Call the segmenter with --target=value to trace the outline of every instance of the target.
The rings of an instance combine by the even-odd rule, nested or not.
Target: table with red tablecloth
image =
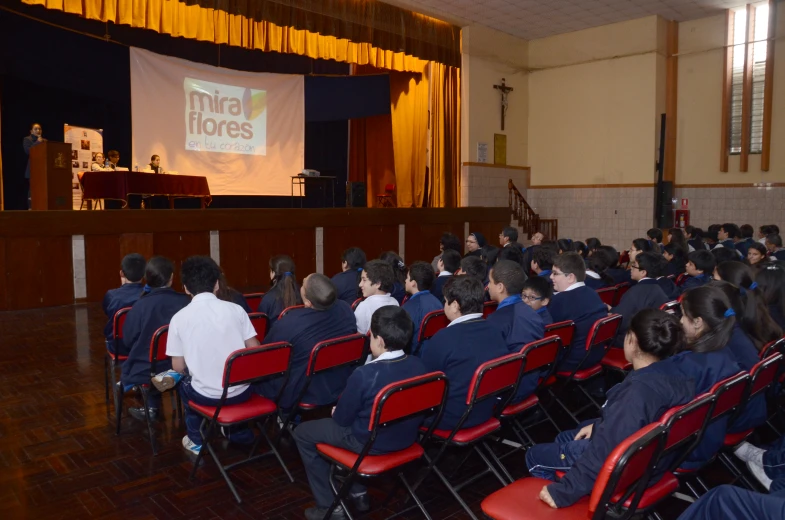
[[[210,202],[211,198],[209,187],[206,178],[201,176],[172,175],[125,171],[87,171],[80,174],[80,178],[84,200],[112,199],[121,200],[127,205],[128,195],[157,196],[168,196],[172,208],[174,199],[189,197],[200,198],[203,207]]]

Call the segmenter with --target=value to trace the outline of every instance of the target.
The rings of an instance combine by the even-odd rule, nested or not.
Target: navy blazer
[[[664,276],[657,279],[657,283],[669,299],[669,301],[677,300],[681,294],[681,289],[676,285],[674,281]]]
[[[279,316],[285,307],[283,302],[282,293],[282,285],[276,284],[270,288],[268,292],[266,292],[261,301],[257,310],[257,312],[263,312],[268,316],[270,325],[271,325],[277,321]],[[300,285],[295,283],[296,305],[302,305],[302,299],[300,293]]]
[[[547,306],[543,306],[535,312],[541,317],[544,327],[550,325],[554,323],[553,319],[549,311]]]
[[[731,356],[744,370],[749,372],[760,360],[758,351],[752,341],[737,322],[734,327],[733,332],[725,350],[730,351]],[[764,392],[749,401],[742,412],[735,420],[729,429],[730,433],[735,433],[755,428],[765,423],[767,416],[766,396]]]
[[[452,274],[448,276],[437,276],[432,285],[430,291],[442,304],[444,303],[443,288],[448,281],[454,277]]]
[[[406,296],[406,292],[404,286],[398,282],[394,282],[393,289],[390,295],[397,300],[399,305],[402,305],[403,300]]]
[[[743,258],[746,258],[748,251],[750,247],[754,242],[752,238],[747,238],[734,244],[736,250],[741,254]]]
[[[785,248],[773,252],[772,255],[776,260],[781,261],[785,261]]]
[[[444,308],[443,304],[429,291],[425,290],[411,296],[402,307],[409,315],[414,325],[414,331],[412,339],[410,352],[415,355],[419,355],[421,346],[418,340],[420,328],[423,319],[428,313],[439,310]]]
[[[707,274],[703,274],[696,276],[688,276],[684,283],[682,284],[681,288],[682,292],[686,292],[689,289],[702,286],[708,283],[712,280],[712,276]]]
[[[170,288],[156,288],[139,299],[128,313],[123,329],[124,342],[129,350],[128,358],[122,365],[122,375],[121,379],[124,385],[136,385],[150,382],[150,375],[151,365],[149,361],[150,345],[154,332],[159,328],[170,323],[171,318],[180,310],[190,303],[190,297],[186,294],[177,292]],[[156,363],[156,371],[160,373],[171,368],[170,360]]]
[[[554,322],[569,321],[574,321],[576,328],[571,347],[565,356],[559,360],[558,371],[571,371],[579,365],[586,355],[585,347],[588,334],[596,321],[608,316],[608,309],[594,290],[588,287],[584,286],[565,292],[561,292],[554,295],[549,305],[549,310]],[[587,368],[599,363],[604,354],[604,350],[594,349],[598,351],[590,353],[583,367]]]
[[[631,321],[635,314],[644,309],[659,309],[661,305],[671,300],[662,290],[656,279],[649,278],[641,280],[636,284],[630,287],[624,295],[618,305],[609,311],[614,314],[620,314],[622,317],[622,322],[613,344],[619,348],[623,348],[624,340]]]
[[[292,344],[289,379],[279,402],[279,407],[286,413],[296,405],[296,400],[305,383],[305,374],[313,348],[319,342],[357,333],[355,314],[345,301],[337,300],[331,308],[322,311],[311,308],[296,309],[290,312],[272,326],[265,339],[265,343],[285,341]],[[344,390],[348,378],[355,367],[344,367],[329,371],[314,377],[303,399],[307,404],[326,405],[335,402]],[[259,393],[269,398],[274,398],[280,388],[280,380],[264,381],[258,385]]]
[[[596,291],[596,290],[604,288],[611,287],[607,283],[600,278],[594,278],[587,275],[584,281],[586,286]]]
[[[104,333],[106,340],[106,345],[108,350],[119,355],[127,355],[129,350],[121,338],[118,345],[114,343],[113,336],[113,318],[117,311],[123,308],[130,307],[140,298],[144,287],[142,283],[136,283],[127,283],[118,288],[109,290],[105,295],[102,302],[102,307],[104,312],[108,319],[104,329]]]
[[[446,406],[438,429],[449,430],[455,427],[467,409],[466,401],[471,381],[477,368],[483,363],[509,354],[506,342],[498,328],[480,318],[463,322],[444,328],[434,335],[423,348],[422,359],[428,371],[442,371],[448,376],[449,386]],[[472,412],[463,425],[464,428],[478,425],[491,418],[496,400],[486,399],[475,406]]]
[[[331,279],[337,289],[338,298],[351,306],[361,295],[359,288],[360,271],[351,269],[334,275]]]

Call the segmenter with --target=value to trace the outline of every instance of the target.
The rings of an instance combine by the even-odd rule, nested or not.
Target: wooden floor
[[[90,304],[46,309],[0,313],[0,516],[3,520],[73,518],[172,519],[303,518],[302,510],[314,504],[296,448],[283,449],[283,455],[296,480],[292,485],[274,459],[266,459],[233,472],[243,503],[238,506],[211,460],[200,469],[194,481],[188,481],[192,461],[180,445],[185,428],[170,416],[157,424],[158,456],[152,455],[145,426],[131,418],[123,419],[123,434],[115,436],[113,425],[114,413],[104,402],[103,364],[104,348],[102,333],[105,319],[98,304]],[[469,518],[438,481],[428,478],[419,493],[434,519]],[[490,474],[461,493],[479,518],[483,518],[479,505],[483,498],[501,486]],[[516,478],[526,475],[524,457],[520,452],[506,460]],[[402,502],[394,500],[388,508],[373,512],[370,518],[383,518],[402,509]],[[686,504],[678,503],[659,510],[665,518],[676,518]],[[374,507],[386,496],[384,487],[371,487]],[[223,454],[229,459],[240,453],[229,446]],[[554,432],[543,431],[541,442],[553,439]],[[418,511],[406,513],[401,518],[422,518]],[[462,472],[471,475],[474,468],[469,464]],[[169,398],[164,398],[164,406],[169,413]]]

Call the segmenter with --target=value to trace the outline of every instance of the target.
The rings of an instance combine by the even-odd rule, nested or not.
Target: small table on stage
[[[169,196],[169,207],[174,208],[174,198],[200,198],[202,208],[209,204],[211,197],[206,177],[147,173],[126,171],[86,171],[81,174],[81,183],[83,191],[83,199],[89,201],[100,199],[110,199],[121,200],[127,208],[128,195],[157,196]],[[88,210],[93,207],[89,203]]]
[[[334,182],[337,177],[333,176],[308,176],[296,175],[291,177],[291,207],[294,207],[294,190],[296,185],[299,189],[300,203],[300,207],[303,208],[303,197],[307,194],[308,190],[307,184],[312,183],[317,183],[321,181],[325,184],[330,186],[332,197],[332,207],[335,207],[335,186]],[[322,207],[326,207],[326,188],[322,195]]]

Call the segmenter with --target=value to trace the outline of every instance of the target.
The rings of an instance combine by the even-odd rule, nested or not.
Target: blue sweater
[[[122,381],[124,385],[136,385],[150,382],[150,375],[151,365],[149,361],[150,351],[150,345],[154,332],[159,328],[170,323],[171,318],[180,310],[190,303],[190,296],[177,292],[170,288],[159,288],[153,290],[137,301],[129,312],[123,328],[124,343],[129,349],[128,359],[122,364]],[[159,372],[171,369],[171,361],[156,362],[156,371]],[[165,349],[165,344],[160,346]]]
[[[688,276],[687,278],[681,287],[683,293],[690,289],[702,286],[708,283],[712,280],[712,276],[705,274],[695,276]]]
[[[298,403],[295,402],[305,383],[305,374],[313,347],[319,342],[357,333],[355,316],[349,305],[338,299],[332,307],[322,311],[310,308],[294,309],[274,324],[265,338],[265,343],[284,341],[291,343],[293,348],[290,361],[289,379],[279,402],[280,408],[286,413]],[[341,367],[318,375],[313,378],[302,401],[310,404],[325,405],[335,402],[341,394],[354,367]],[[261,382],[258,386],[259,393],[269,398],[274,398],[280,388],[280,379]]]
[[[544,327],[550,325],[554,322],[552,317],[549,311],[547,306],[543,306],[535,312],[541,317]]]
[[[611,313],[622,315],[622,323],[613,344],[618,347],[623,347],[625,337],[631,321],[635,314],[644,309],[659,309],[662,304],[670,301],[661,288],[656,279],[644,279],[628,289],[617,306],[611,309]]]
[[[453,274],[449,276],[437,276],[432,285],[430,291],[442,304],[444,303],[443,288],[448,281],[453,278]]]
[[[413,356],[405,356],[400,358],[373,362],[356,369],[349,378],[344,391],[333,414],[333,420],[342,427],[351,426],[353,436],[363,444],[370,438],[369,425],[374,401],[378,392],[389,384],[425,374],[426,370],[422,362]],[[423,417],[418,417],[380,429],[372,448],[372,453],[388,453],[404,449],[412,445],[417,439],[419,427],[422,423]]]
[[[483,363],[503,356],[509,353],[506,342],[498,328],[482,319],[475,319],[449,326],[435,334],[423,348],[422,359],[428,371],[442,371],[448,376],[449,386],[446,406],[438,429],[452,430],[457,424],[467,408],[466,401],[471,381],[477,368]],[[476,405],[462,427],[470,427],[483,423],[492,417],[496,399],[487,399]]]
[[[127,355],[129,350],[121,338],[116,345],[113,339],[113,318],[117,311],[123,308],[130,307],[140,298],[143,290],[143,283],[128,283],[118,288],[107,291],[102,302],[102,307],[104,312],[108,319],[104,329],[104,333],[106,340],[106,345],[108,350],[120,355]]]
[[[412,295],[402,307],[409,315],[414,325],[414,332],[412,340],[410,352],[418,356],[421,345],[418,340],[420,328],[423,318],[429,313],[434,311],[443,309],[443,304],[429,291],[425,290]]]
[[[594,278],[587,276],[584,281],[585,285],[590,288],[596,291],[596,290],[609,287],[607,283],[601,279]]]
[[[264,312],[268,317],[270,325],[274,324],[278,319],[281,312],[286,308],[283,303],[282,288],[282,284],[276,284],[264,295],[256,312]],[[303,303],[300,294],[300,286],[295,283],[296,301],[296,305],[300,305]]]
[[[404,286],[398,282],[394,282],[393,289],[390,295],[397,300],[399,305],[401,305],[403,300],[406,296],[406,292]]]
[[[605,271],[614,281],[617,284],[625,282],[631,282],[631,274],[629,270],[618,268],[612,268]]]
[[[521,301],[520,296],[515,296],[502,301],[495,312],[486,318],[486,322],[498,328],[506,342],[509,353],[520,352],[524,345],[540,339],[544,336],[544,325],[540,316],[530,307]],[[540,371],[533,371],[521,379],[518,390],[513,401],[518,402],[530,396],[536,388],[541,376]]]
[[[360,273],[356,270],[350,270],[352,269],[334,275],[331,279],[337,290],[338,298],[351,306],[355,300],[356,300],[360,297],[359,284]]]
[[[677,300],[681,294],[681,290],[674,282],[674,281],[664,276],[657,279],[658,284],[670,301]]]
[[[755,364],[760,361],[758,352],[752,341],[737,323],[725,350],[729,351],[730,355],[744,370],[749,372]],[[734,433],[757,427],[765,423],[767,417],[766,392],[760,394],[747,403],[746,407],[730,427],[729,431]]]
[[[741,254],[743,258],[746,258],[748,251],[750,247],[754,242],[752,238],[747,238],[734,244],[736,250]]]
[[[682,378],[680,373],[667,364],[658,362],[641,369],[633,371],[620,383],[609,390],[599,418],[595,421],[589,445],[569,471],[559,482],[548,486],[549,493],[559,507],[565,507],[573,504],[583,497],[589,495],[608,455],[625,439],[647,425],[658,420],[670,408],[689,402],[695,394],[695,384],[693,380]],[[656,474],[651,477],[651,481],[656,482],[664,473],[666,465],[660,465]]]
[[[586,340],[591,328],[597,320],[607,317],[608,313],[607,308],[595,291],[585,286],[566,292],[556,293],[548,306],[554,322],[573,321],[576,327],[571,347],[565,356],[559,360],[558,371],[571,371],[579,365],[586,355]],[[604,354],[604,349],[595,349],[598,351],[590,353],[588,358],[582,366],[587,369],[600,362]]]

